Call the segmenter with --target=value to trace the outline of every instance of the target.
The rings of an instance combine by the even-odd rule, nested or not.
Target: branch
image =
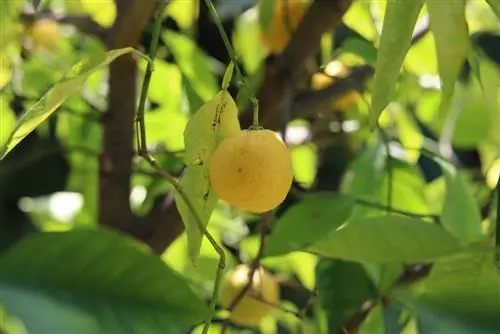
[[[366,82],[374,73],[374,68],[369,65],[364,65],[353,69],[348,77],[344,78],[338,79],[332,84],[325,88],[317,91],[311,91],[297,95],[292,106],[292,113],[293,117],[301,117],[310,115],[317,110],[320,110],[329,106],[334,101],[343,97],[353,90],[358,91],[362,91]]]
[[[327,31],[340,23],[343,16],[351,4],[351,0],[317,0],[312,3],[289,43],[281,55],[279,55],[275,61],[269,62],[266,71],[266,77],[258,95],[260,106],[262,124],[266,127],[276,129],[280,129],[282,121],[281,112],[284,105],[287,89],[292,86],[305,61],[316,54],[319,49],[322,35]],[[252,113],[248,109],[243,115],[241,121],[242,125],[247,127],[252,124]]]
[[[110,64],[109,73],[108,110],[103,121],[103,139],[102,152],[100,159],[99,222],[104,225],[113,227],[123,231],[131,231],[135,218],[130,207],[129,197],[132,168],[134,128],[133,127],[136,103],[137,66],[136,61],[132,55],[125,55],[118,58]],[[152,0],[133,1],[129,0],[116,0],[117,16],[115,22],[108,35],[107,48],[112,49],[130,46],[137,47],[143,29],[151,17],[158,1]]]

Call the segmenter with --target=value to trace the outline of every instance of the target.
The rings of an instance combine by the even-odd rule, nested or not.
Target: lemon
[[[60,37],[60,28],[59,23],[55,21],[50,19],[43,18],[36,21],[33,24],[28,30],[28,34],[31,38],[33,42],[34,48],[50,51],[54,50],[56,48],[58,41]]]
[[[271,52],[278,53],[282,52],[288,43],[292,35],[295,31],[300,23],[309,5],[309,0],[276,0],[275,2],[272,19],[267,29],[261,30],[260,34],[262,42]]]
[[[288,149],[277,133],[266,129],[248,129],[236,133],[224,139],[216,149],[212,157],[209,168],[209,175],[211,184],[217,195],[225,201],[238,208],[256,213],[262,213],[273,209],[283,202],[291,186],[293,178],[293,171],[291,155]]]
[[[314,91],[323,89],[334,83],[336,78],[345,78],[349,73],[348,68],[339,61],[332,61],[327,65],[325,69],[325,73],[321,72],[314,73],[311,79],[311,87]],[[335,110],[343,110],[348,109],[356,105],[358,100],[360,97],[359,93],[353,90],[349,92],[341,98],[332,103],[332,108]]]
[[[262,267],[258,267],[254,274],[251,287],[232,311],[230,317],[232,322],[238,325],[245,326],[250,326],[258,324],[273,308],[279,301],[279,285],[276,279]],[[226,274],[221,288],[220,301],[221,306],[227,309],[240,292],[247,285],[251,267],[245,264],[241,264],[231,271]],[[252,297],[257,295],[258,298]]]

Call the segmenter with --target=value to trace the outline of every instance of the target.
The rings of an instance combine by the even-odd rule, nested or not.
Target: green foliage
[[[206,226],[216,205],[218,198],[210,185],[208,170],[211,158],[218,144],[226,137],[240,130],[236,105],[232,97],[226,90],[222,90],[216,96],[201,107],[187,123],[184,133],[184,138],[186,151],[184,159],[187,166],[186,171],[180,182],[184,191],[191,200],[203,225]],[[185,225],[188,238],[189,256],[194,263],[199,254],[203,234],[195,216],[180,194],[176,192],[176,203]]]
[[[440,109],[440,114],[445,115],[450,106],[452,100],[455,84],[458,78],[460,70],[467,55],[470,47],[468,28],[465,17],[465,1],[444,2],[439,0],[427,0],[427,6],[430,17],[430,24],[431,30],[435,38],[439,73],[442,83],[442,93]]]
[[[290,208],[276,224],[268,240],[268,246],[265,251],[267,256],[275,256],[284,254],[297,249],[304,249],[316,240],[332,230],[337,228],[347,220],[350,214],[354,204],[353,200],[349,198],[334,195],[327,193],[318,193],[316,194],[307,196],[299,203]]]
[[[35,104],[29,109],[25,113],[19,120],[16,126],[7,140],[4,147],[0,153],[0,159],[4,158],[13,148],[38,126],[44,121],[73,94],[81,88],[85,81],[94,72],[106,66],[111,62],[118,57],[128,53],[137,52],[132,48],[124,48],[107,52],[108,53],[94,55],[88,58],[83,59],[73,66],[59,82],[55,85]]]
[[[395,90],[396,84],[404,58],[410,46],[413,29],[424,2],[423,0],[412,1],[408,2],[394,0],[388,1],[385,14],[375,70],[376,70],[373,87],[370,116],[370,123],[373,128],[376,124],[379,117],[391,100]]]
[[[174,331],[187,328],[192,322],[201,320],[207,310],[204,304],[193,292],[185,279],[174,272],[159,259],[134,241],[111,231],[100,229],[96,230],[82,229],[68,232],[46,233],[26,238],[0,257],[0,264],[3,269],[0,275],[0,297],[7,308],[21,319],[29,332],[44,333],[64,332],[79,333],[99,332],[120,333],[127,331],[133,333],[152,333]],[[63,321],[50,320],[56,316]]]
[[[415,219],[393,215],[382,217],[354,220],[316,240],[311,246],[307,247],[308,251],[328,257],[352,261],[403,262],[423,262],[435,260],[461,250],[461,246],[458,240],[441,227]],[[378,238],[373,238],[374,234]]]

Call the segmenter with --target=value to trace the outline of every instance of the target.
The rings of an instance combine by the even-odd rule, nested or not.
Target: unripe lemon
[[[263,268],[259,266],[254,274],[250,288],[232,311],[230,318],[235,324],[243,326],[250,326],[258,324],[273,308],[279,301],[279,285],[276,279]],[[240,292],[247,285],[249,276],[251,269],[248,265],[242,264],[226,274],[221,288],[220,301],[221,306],[227,309]],[[252,297],[257,296],[258,298]]]
[[[28,33],[32,40],[35,48],[47,50],[53,50],[56,48],[58,41],[60,37],[60,28],[58,22],[53,20],[43,18],[45,19],[40,19],[34,22],[32,26],[29,28]]]
[[[278,53],[282,52],[300,23],[309,5],[309,0],[275,0],[275,3],[273,13],[273,17],[267,29],[261,31],[261,38],[264,44],[271,52]]]
[[[273,209],[282,203],[291,187],[293,176],[292,162],[290,153],[278,134],[270,130],[264,129],[246,129],[224,139],[219,145],[212,156],[209,168],[209,175],[211,184],[217,195],[225,201],[238,208],[256,213],[262,213]]]

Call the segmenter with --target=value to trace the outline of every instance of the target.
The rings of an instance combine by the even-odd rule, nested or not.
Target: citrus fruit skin
[[[28,31],[28,35],[33,39],[33,43],[36,48],[50,51],[55,49],[58,41],[60,37],[60,29],[59,25],[56,21],[49,19],[42,18],[38,20],[30,27]]]
[[[273,13],[273,17],[269,25],[265,30],[261,30],[260,34],[263,44],[267,47],[270,52],[277,53],[281,53],[288,43],[292,34],[294,33],[301,21],[309,5],[309,0],[276,0],[275,3]]]
[[[231,321],[240,326],[250,326],[258,324],[273,308],[279,301],[279,285],[276,279],[263,268],[258,266],[253,277],[251,287],[231,312]],[[250,265],[242,264],[226,274],[221,288],[220,299],[220,303],[223,308],[227,309],[242,289],[244,289],[248,281],[248,277],[251,271]],[[266,300],[266,304],[258,299]],[[253,297],[257,295],[259,299]]]
[[[336,78],[345,78],[349,73],[348,68],[338,61],[333,61],[328,64],[325,70],[326,73],[320,72],[313,74],[311,81],[311,87],[314,91],[323,89],[327,87],[335,82]],[[346,95],[339,99],[333,102],[332,108],[336,110],[343,110],[348,109],[356,105],[360,97],[359,93],[355,91],[349,91]]]
[[[211,184],[217,195],[223,200],[240,209],[256,213],[266,212],[273,209],[282,203],[291,187],[293,179],[293,171],[291,155],[288,149],[276,132],[266,129],[250,130],[241,131],[226,138],[219,144],[212,157],[209,168],[209,175]]]

